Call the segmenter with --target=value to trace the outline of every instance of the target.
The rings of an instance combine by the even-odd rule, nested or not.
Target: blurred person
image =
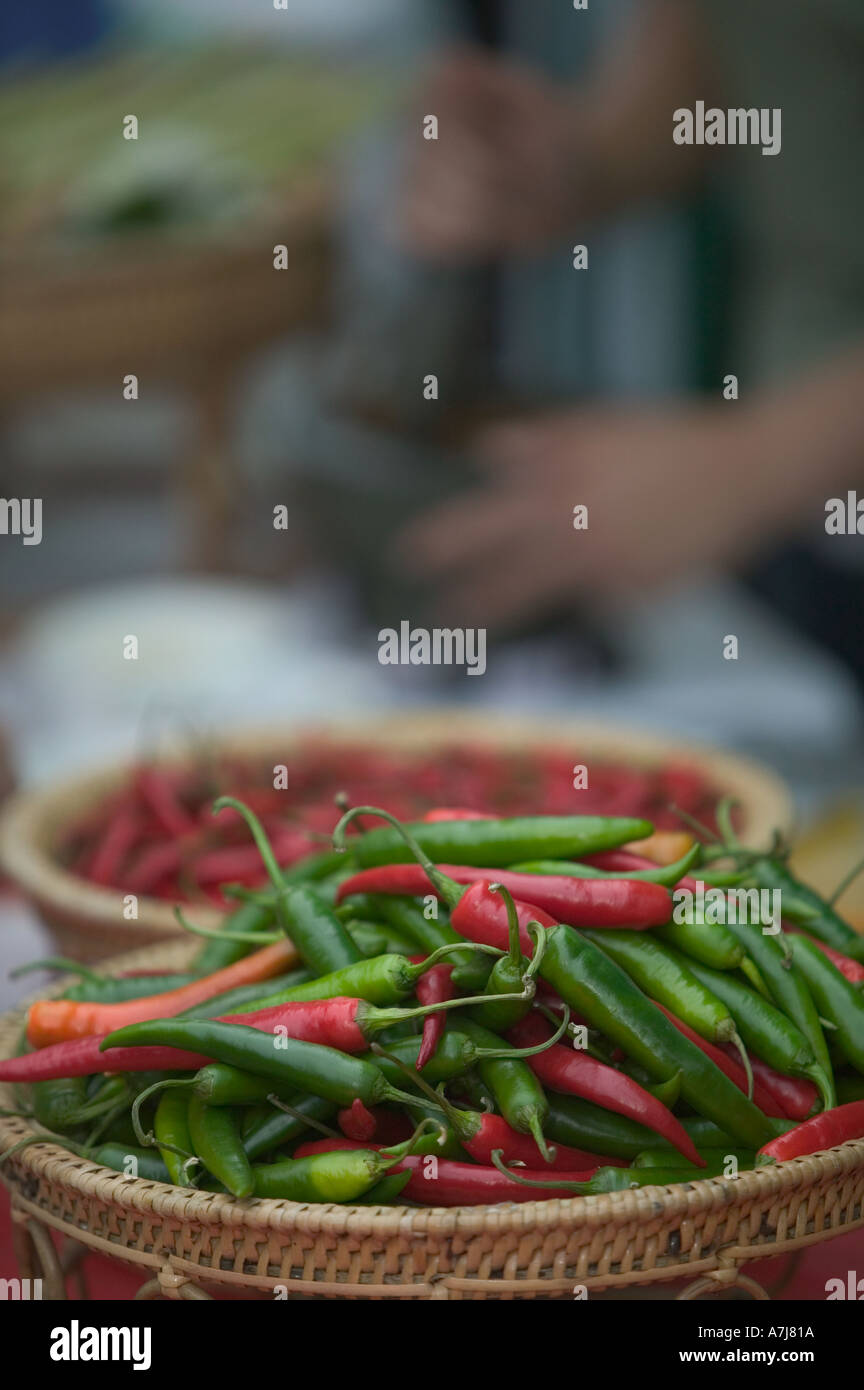
[[[439,116],[438,141],[423,141],[405,180],[399,237],[419,258],[451,267],[538,254],[549,245],[591,241],[591,223],[648,200],[687,195],[715,175],[723,180],[737,245],[726,370],[740,378],[740,400],[724,400],[720,378],[713,395],[650,405],[596,404],[497,423],[477,435],[473,456],[481,480],[408,524],[397,541],[398,560],[413,576],[437,586],[442,612],[501,629],[591,595],[622,596],[720,568],[746,566],[809,527],[822,533],[822,549],[787,550],[774,575],[768,562],[756,586],[784,597],[792,618],[839,649],[864,678],[864,660],[849,622],[849,588],[861,599],[857,576],[844,578],[840,539],[824,536],[826,499],[862,481],[864,444],[864,245],[860,234],[864,196],[859,160],[864,123],[860,94],[864,63],[864,10],[856,0],[730,0],[640,0],[626,32],[580,84],[570,86],[484,48],[464,48],[446,53],[428,79],[417,110]],[[765,157],[760,149],[675,144],[672,113],[701,101],[708,107],[781,108],[782,149]],[[469,6],[492,34],[507,4],[476,2]],[[573,534],[573,507],[588,506],[589,528]]]

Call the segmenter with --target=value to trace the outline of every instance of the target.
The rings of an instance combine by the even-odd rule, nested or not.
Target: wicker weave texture
[[[461,1209],[344,1207],[265,1200],[235,1201],[219,1195],[189,1192],[144,1179],[132,1179],[76,1157],[52,1144],[33,1146],[10,1159],[4,1170],[18,1220],[31,1216],[82,1243],[155,1274],[211,1289],[233,1289],[238,1296],[296,1295],[357,1298],[568,1298],[579,1284],[590,1291],[707,1275],[732,1280],[741,1264],[795,1250],[864,1225],[864,1142],[859,1141],[813,1156],[738,1177],[591,1197]],[[129,954],[112,963],[117,970],[182,967],[193,948],[184,942]],[[24,1016],[19,1010],[0,1019],[0,1057],[15,1053]],[[31,1132],[24,1119],[0,1119],[0,1146],[4,1149]],[[12,1088],[2,1086],[0,1105],[14,1104]]]

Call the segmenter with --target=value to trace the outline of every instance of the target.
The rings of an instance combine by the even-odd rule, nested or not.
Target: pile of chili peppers
[[[716,796],[699,772],[681,763],[644,771],[591,760],[591,788],[575,789],[573,775],[580,753],[508,752],[481,746],[456,746],[423,755],[333,744],[322,739],[307,741],[302,749],[270,759],[267,765],[225,756],[199,757],[182,766],[142,762],[125,784],[72,825],[58,849],[62,862],[74,873],[98,885],[171,901],[211,901],[224,908],[221,885],[229,881],[256,888],[264,881],[262,864],[239,816],[223,816],[215,823],[209,812],[213,799],[228,788],[258,814],[270,837],[277,860],[283,868],[303,860],[328,841],[339,816],[334,797],[343,792],[351,804],[384,802],[395,815],[411,820],[438,806],[467,805],[497,816],[521,815],[528,810],[554,814],[627,814],[651,820],[658,828],[672,831],[680,826],[668,808],[671,802],[689,814],[711,822]]]
[[[791,876],[780,853],[761,857],[737,844],[728,811],[675,861],[660,864],[626,846],[652,843],[653,825],[641,816],[569,815],[493,818],[472,808],[434,808],[408,827],[373,805],[356,805],[341,817],[330,846],[307,854],[286,871],[264,821],[249,804],[222,796],[211,809],[243,829],[268,887],[248,891],[183,975],[102,977],[85,966],[65,994],[31,1004],[21,1053],[0,1068],[36,1133],[21,1143],[51,1141],[129,1175],[246,1198],[283,1198],[302,1202],[449,1205],[519,1202],[726,1176],[864,1136],[864,944],[828,904]],[[752,922],[673,921],[673,889],[695,885],[694,875],[719,886],[780,885],[789,921],[775,934]]]

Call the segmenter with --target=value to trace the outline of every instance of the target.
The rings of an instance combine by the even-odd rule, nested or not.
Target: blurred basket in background
[[[362,747],[395,754],[452,749],[463,743],[497,752],[542,756],[545,752],[572,753],[574,762],[615,764],[650,769],[673,763],[691,766],[719,796],[731,795],[741,803],[740,835],[750,845],[768,844],[774,831],[790,829],[792,805],[786,788],[771,772],[743,758],[648,733],[581,721],[503,719],[446,710],[423,714],[391,714],[385,719],[335,723],[320,729],[267,729],[224,736],[213,743],[214,752],[256,760],[269,769],[312,740],[325,738],[327,749]],[[10,878],[32,902],[65,951],[89,959],[178,933],[171,903],[142,896],[138,902],[138,920],[123,920],[121,893],[74,876],[59,860],[57,849],[69,827],[111,791],[129,779],[131,767],[118,767],[61,784],[22,791],[10,800],[0,821],[0,858]],[[221,919],[216,907],[194,906],[187,913],[198,925],[216,927]],[[570,812],[579,812],[578,793],[574,792]],[[188,761],[189,753],[177,752],[174,762]]]

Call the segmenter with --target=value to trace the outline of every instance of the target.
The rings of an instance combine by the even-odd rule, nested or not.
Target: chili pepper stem
[[[436,965],[444,957],[455,952],[461,952],[472,951],[495,956],[499,958],[506,954],[498,948],[484,943],[467,941],[449,942],[439,947],[428,956],[419,964],[413,968],[418,978]]]
[[[729,1041],[735,1048],[738,1052],[747,1078],[747,1093],[748,1099],[753,1100],[754,1079],[752,1067],[749,1056],[741,1038],[736,1029],[729,1037]]]
[[[534,978],[539,971],[546,948],[546,931],[539,923],[529,922],[525,928],[531,938],[534,948],[528,968],[523,977],[525,981]]]
[[[344,852],[347,848],[345,833],[349,824],[360,815],[372,815],[382,818],[391,824],[401,836],[419,864],[423,868],[432,884],[451,908],[456,906],[463,894],[465,888],[456,884],[446,875],[441,872],[404,825],[390,813],[380,808],[369,806],[359,806],[348,810],[337,824],[333,832],[333,847]]]
[[[716,845],[720,845],[720,839],[710,828],[696,818],[673,803],[669,807],[670,812],[676,816],[701,838]]]
[[[329,1138],[342,1138],[341,1133],[312,1116],[306,1115],[285,1102],[274,1093],[269,1093],[267,1099],[274,1107],[303,1122],[305,1126],[314,1128]]]
[[[522,1059],[541,1053],[557,1043],[570,1025],[570,1012],[569,1007],[565,1005],[563,1015],[557,1028],[550,1038],[541,1043],[530,1047],[518,1048],[509,1048],[504,1050],[481,1048],[477,1050],[475,1055],[477,1060],[491,1060],[504,1058],[509,1060]]]
[[[51,1131],[46,1130],[38,1133],[29,1135],[18,1141],[0,1154],[0,1165],[15,1154],[29,1146],[38,1143],[55,1143],[86,1159],[90,1156],[85,1146],[78,1144],[64,1136],[58,1135]]]
[[[24,975],[38,970],[55,971],[75,974],[92,983],[102,983],[105,977],[86,966],[68,958],[51,956],[24,963],[9,972],[9,979],[16,979]]]
[[[427,1116],[419,1122],[410,1138],[397,1145],[393,1145],[381,1150],[382,1154],[392,1155],[394,1163],[400,1161],[411,1153],[414,1146],[424,1133],[428,1131],[430,1127],[437,1130],[439,1135],[438,1143],[443,1145],[446,1140],[446,1131],[444,1126],[439,1122]]]
[[[388,1101],[412,1108],[424,1107],[425,1103],[420,1101],[419,1097],[413,1096],[395,1087],[388,1085],[381,1097],[382,1100]]]
[[[435,1013],[461,1007],[477,1006],[487,1004],[491,1001],[508,1000],[524,1000],[532,997],[533,990],[526,989],[521,992],[459,997],[412,1009],[402,1009],[397,1007],[377,1009],[373,1018],[364,1018],[361,1013],[363,1031],[367,1034],[385,1030],[395,1024],[416,1018],[424,1018]]]
[[[236,798],[229,796],[221,796],[213,804],[212,813],[215,817],[223,810],[227,808],[235,810],[245,822],[257,847],[276,894],[276,907],[280,922],[286,934],[290,934],[285,904],[287,890],[282,878],[280,869],[266,832],[257,815],[247,806]]]
[[[833,908],[853,881],[859,876],[864,868],[864,857],[862,857],[847,873],[841,880],[827,901],[829,907]]]
[[[564,1180],[558,1182],[552,1181],[534,1181],[517,1175],[515,1171],[503,1162],[503,1150],[497,1149],[490,1154],[492,1164],[507,1177],[524,1186],[541,1189],[554,1189],[559,1190],[566,1189],[574,1192],[578,1195],[589,1195],[592,1190],[590,1182],[576,1182]]]
[[[140,1122],[140,1108],[142,1103],[153,1094],[160,1090],[176,1087],[192,1088],[195,1084],[194,1079],[181,1080],[177,1079],[167,1079],[159,1081],[142,1091],[136,1096],[131,1108],[131,1121],[139,1144],[143,1147],[152,1147],[157,1146],[188,1160],[194,1157],[188,1151],[164,1141],[157,1141],[153,1131],[145,1132]]]
[[[447,1099],[442,1090],[435,1089],[420,1074],[401,1059],[392,1054],[378,1044],[373,1042],[371,1049],[374,1054],[387,1059],[399,1069],[413,1085],[417,1087],[436,1108],[440,1109],[453,1128],[459,1138],[468,1137],[461,1112]]]
[[[224,941],[238,941],[244,943],[254,944],[271,945],[284,938],[282,933],[250,932],[243,933],[220,929],[211,929],[194,924],[187,919],[179,906],[175,905],[173,910],[175,917],[179,924],[185,931],[203,937]]]
[[[511,961],[517,969],[521,966],[522,958],[519,923],[514,901],[510,891],[503,885],[494,881],[490,886],[490,891],[499,894],[504,900],[507,914],[508,926],[508,953]]]

